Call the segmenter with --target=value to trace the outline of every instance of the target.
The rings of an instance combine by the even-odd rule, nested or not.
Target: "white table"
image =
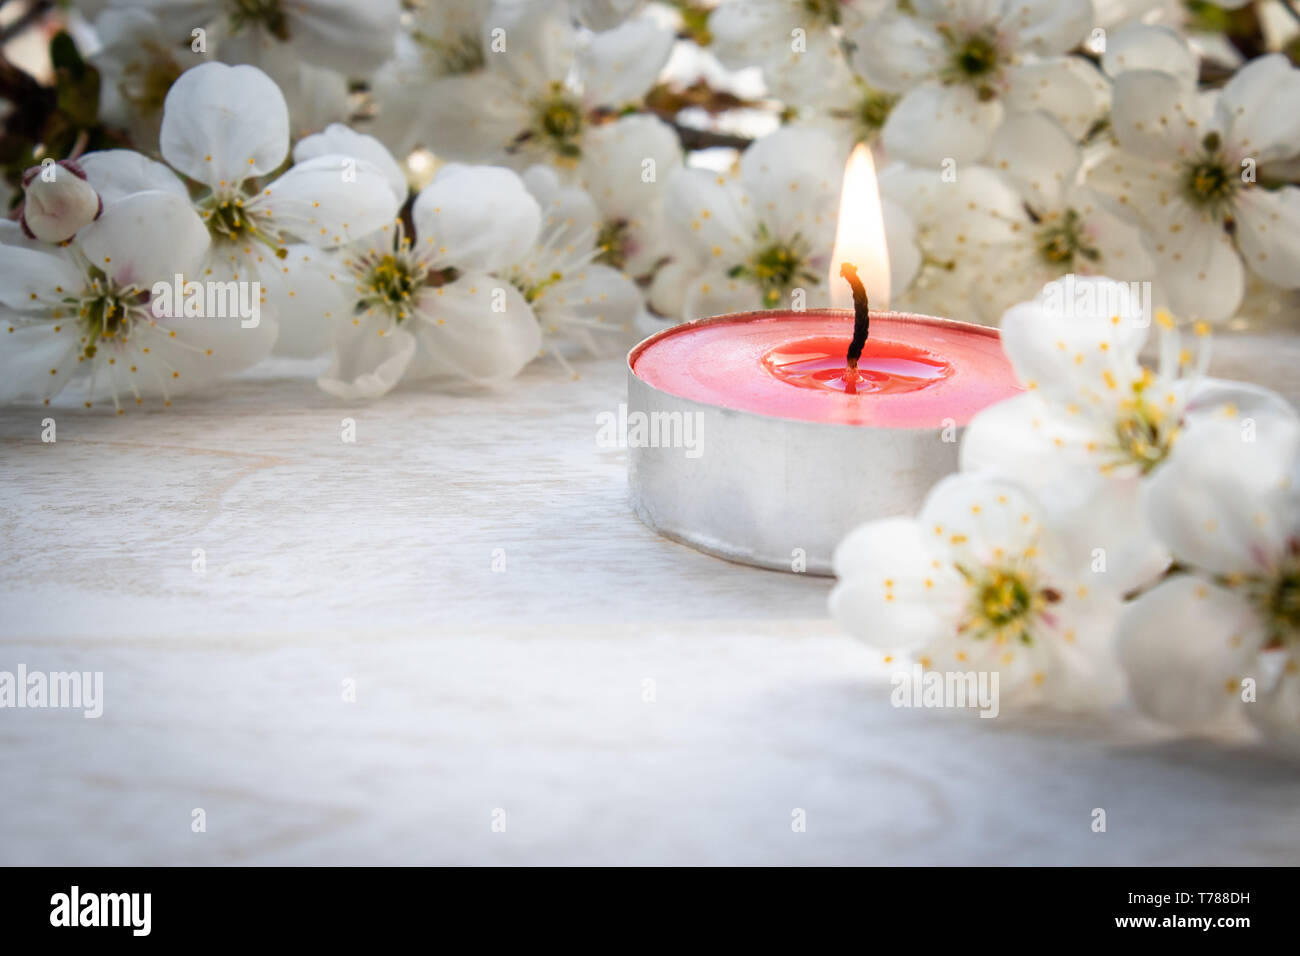
[[[829,580],[736,567],[655,536],[626,508],[624,453],[596,446],[596,415],[624,400],[619,362],[588,363],[577,383],[540,364],[500,396],[400,393],[354,408],[320,393],[297,365],[274,364],[212,396],[124,415],[58,410],[56,443],[40,442],[42,409],[0,410],[0,610],[0,669],[103,671],[104,715],[95,721],[69,710],[0,710],[0,863],[1279,863],[1300,861],[1300,767],[1239,741],[1180,741],[1126,713],[1094,721],[1005,715],[998,719],[890,707],[887,669],[878,655],[844,636],[825,617]],[[356,419],[356,443],[341,441],[341,419]],[[1095,807],[1107,810],[1107,832],[1091,831]],[[193,809],[204,809],[206,832],[192,832]],[[504,549],[505,571],[493,571],[494,549]],[[1298,357],[1268,350],[1285,370]]]

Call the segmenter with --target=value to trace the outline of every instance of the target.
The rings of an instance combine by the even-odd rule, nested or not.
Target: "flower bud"
[[[75,161],[64,160],[57,162],[49,162],[27,169],[23,176],[25,195],[20,214],[20,222],[24,232],[28,237],[51,243],[58,243],[69,239],[81,228],[97,218],[102,211],[102,200],[87,180],[85,174]]]

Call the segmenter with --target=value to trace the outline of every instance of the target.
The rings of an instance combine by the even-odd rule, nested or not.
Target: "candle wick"
[[[869,313],[868,300],[865,288],[858,275],[856,267],[847,261],[841,264],[840,274],[851,286],[854,305],[854,329],[853,336],[846,355],[846,380],[856,381],[860,378],[857,373],[858,362],[869,334]]]

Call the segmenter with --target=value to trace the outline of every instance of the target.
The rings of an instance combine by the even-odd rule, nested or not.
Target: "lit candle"
[[[932,483],[956,468],[958,431],[980,410],[1020,391],[996,330],[941,318],[868,310],[868,303],[885,304],[889,294],[888,259],[879,194],[869,150],[859,145],[846,167],[831,275],[832,302],[853,305],[855,310],[767,311],[709,318],[668,329],[638,344],[628,356],[629,417],[636,415],[654,441],[629,441],[629,478],[634,509],[647,524],[669,537],[734,560],[779,569],[829,574],[831,553],[843,534],[862,521],[916,510]],[[700,441],[691,455],[661,438],[688,416]]]

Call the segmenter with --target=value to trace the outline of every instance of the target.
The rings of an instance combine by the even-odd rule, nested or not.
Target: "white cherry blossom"
[[[515,376],[539,352],[542,334],[526,299],[502,274],[512,260],[525,254],[540,226],[541,212],[515,173],[499,168],[452,165],[444,167],[418,196],[412,209],[413,233],[408,234],[400,221],[389,223],[366,238],[326,255],[303,251],[305,267],[295,272],[296,286],[316,287],[313,297],[318,313],[302,315],[298,321],[319,322],[330,330],[333,363],[317,382],[326,391],[345,399],[372,399],[386,393],[400,382],[430,379],[494,386]]]
[[[737,175],[720,175],[700,169],[682,169],[667,182],[667,211],[685,246],[678,258],[690,273],[682,306],[686,318],[789,305],[794,289],[803,289],[808,307],[830,299],[825,287],[845,157],[830,135],[810,130],[783,129],[758,140],[742,154]]]
[[[916,0],[905,8],[889,12],[852,32],[854,69],[877,89],[902,95],[889,114],[883,130],[883,143],[892,156],[923,165],[937,165],[946,158],[961,163],[977,160],[986,150],[1005,113],[1041,109],[1055,116],[1073,135],[1081,135],[1105,110],[1107,86],[1102,75],[1083,58],[1065,55],[1087,37],[1093,21],[1090,0]]]
[[[288,245],[295,240],[329,248],[369,233],[393,219],[400,204],[385,172],[366,159],[340,154],[314,154],[275,177],[289,155],[289,117],[285,102],[274,82],[257,68],[212,62],[185,72],[168,91],[160,133],[161,154],[169,166],[126,150],[113,150],[88,154],[81,159],[90,182],[107,199],[144,190],[160,190],[182,197],[190,196],[182,177],[202,185],[193,203],[212,236],[204,274],[218,279],[259,280],[270,294],[272,308],[282,305],[278,292]]]
[[[564,0],[535,0],[529,3],[496,3],[481,23],[481,68],[460,71],[429,82],[421,110],[430,149],[452,160],[505,163],[521,170],[537,162],[549,163],[565,171],[575,170],[582,163],[587,136],[603,119],[630,104],[637,104],[654,83],[671,50],[673,35],[649,18],[632,19],[613,29],[579,38]]]
[[[995,475],[967,473],[946,477],[931,490],[918,516],[880,519],[853,530],[836,549],[834,567],[838,582],[830,597],[831,613],[848,632],[881,651],[910,653],[927,671],[998,673],[1001,699],[1007,705],[1039,703],[1069,709],[1110,701],[1117,691],[1117,671],[1111,658],[1110,636],[1121,603],[1111,579],[1093,572],[1087,555],[1052,523],[1051,515],[1024,487]]]
[[[1118,631],[1120,658],[1128,674],[1131,692],[1139,706],[1157,719],[1189,728],[1208,729],[1243,711],[1268,734],[1294,747],[1300,746],[1300,424],[1294,416],[1263,415],[1247,422],[1217,422],[1188,434],[1173,451],[1168,463],[1144,489],[1143,506],[1151,525],[1171,549],[1180,571],[1140,596],[1125,613]]]
[[[1293,104],[1300,98],[1300,73],[1280,54],[1253,59],[1218,91],[1202,95],[1179,74],[1146,69],[1124,71],[1115,78],[1112,127],[1119,146],[1096,164],[1088,181],[1134,211],[1148,229],[1150,248],[1172,307],[1181,313],[1213,321],[1231,318],[1242,300],[1246,267],[1281,288],[1300,288],[1300,186],[1265,187],[1272,167],[1300,156],[1300,122]]]
[[[252,364],[268,353],[275,336],[275,322],[267,317],[253,327],[244,327],[241,317],[172,318],[153,314],[153,288],[158,281],[171,285],[178,274],[185,280],[198,278],[210,241],[203,222],[183,197],[155,191],[137,193],[106,205],[100,218],[81,229],[68,245],[53,246],[24,238],[17,223],[0,221],[0,401],[50,401],[63,392],[76,395],[87,407],[107,398],[121,414],[124,404],[159,397],[168,405],[173,395],[207,385],[217,378]]]
[[[1140,516],[1139,501],[1142,485],[1162,466],[1180,435],[1208,419],[1236,419],[1286,407],[1282,397],[1254,385],[1207,379],[1208,331],[1202,322],[1194,330],[1199,349],[1185,348],[1183,335],[1167,312],[1158,311],[1154,320],[1160,331],[1158,368],[1147,367],[1138,360],[1151,327],[1140,287],[1099,277],[1069,276],[1046,287],[1036,299],[1010,308],[1002,319],[1002,345],[1027,393],[995,405],[977,414],[966,430],[961,449],[962,469],[992,469],[1021,481],[1053,505],[1076,516],[1078,532],[1099,549],[1111,577],[1123,580],[1125,588],[1139,586],[1164,565],[1168,555]]]
[[[760,67],[769,92],[787,103],[815,105],[841,90],[851,74],[843,51],[844,31],[855,31],[889,6],[885,0],[726,0],[713,9],[708,24],[713,37],[711,50],[727,68]]]

